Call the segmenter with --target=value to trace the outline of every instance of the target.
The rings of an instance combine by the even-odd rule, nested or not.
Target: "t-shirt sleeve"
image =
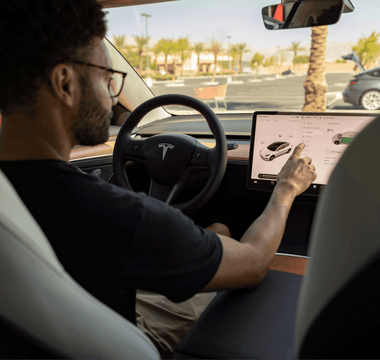
[[[144,209],[136,230],[135,238],[131,250],[132,258],[125,262],[125,270],[129,280],[136,284],[136,288],[147,290],[163,294],[171,300],[177,302],[185,301],[203,289],[212,279],[216,273],[221,262],[223,250],[221,242],[217,235],[198,226],[188,217],[178,210],[166,205],[162,202],[146,197]]]

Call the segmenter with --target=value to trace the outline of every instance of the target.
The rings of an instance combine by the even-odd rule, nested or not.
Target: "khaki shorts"
[[[136,300],[136,314],[137,326],[150,338],[157,348],[162,358],[167,359],[173,355],[175,347],[184,336],[215,296],[217,292],[207,293],[200,293],[185,301],[180,303],[174,303],[162,295],[146,291],[138,290]]]

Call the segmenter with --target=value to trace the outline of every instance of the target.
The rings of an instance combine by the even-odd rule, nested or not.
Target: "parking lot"
[[[222,76],[216,77],[215,82],[211,84],[211,77],[181,78],[174,81],[153,81],[151,89],[155,95],[170,94],[174,93],[195,96],[195,89],[213,86],[227,85],[227,90],[225,98],[227,110],[246,110],[251,111],[260,110],[301,110],[304,104],[304,90],[303,83],[306,78],[306,74],[294,74],[285,76],[273,75],[258,76],[256,80],[253,75],[237,75],[235,82],[233,77]],[[328,110],[347,110],[360,109],[360,107],[356,107],[344,102],[341,94],[349,82],[353,77],[353,73],[327,73],[326,78],[328,88],[326,96]],[[217,103],[222,111],[225,108],[222,100]],[[215,101],[207,101],[211,108],[215,108]]]

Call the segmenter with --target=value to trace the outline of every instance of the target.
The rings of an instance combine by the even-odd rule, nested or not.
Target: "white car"
[[[263,160],[270,161],[279,156],[285,154],[290,153],[292,149],[292,144],[288,143],[290,142],[279,141],[277,142],[272,143],[265,148],[260,151],[260,156]]]

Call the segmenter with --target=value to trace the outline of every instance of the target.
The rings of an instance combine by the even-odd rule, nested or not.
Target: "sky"
[[[227,35],[231,36],[230,40],[231,44],[239,42],[255,47],[262,48],[290,46],[292,41],[301,41],[301,46],[310,44],[311,28],[273,31],[266,30],[262,22],[261,13],[262,7],[275,4],[281,2],[274,0],[179,0],[165,3],[123,7],[111,9],[107,9],[108,31],[106,37],[111,38],[115,35],[146,35],[145,18],[140,15],[146,13],[152,15],[148,20],[148,34],[152,39],[169,38],[175,38],[189,36],[190,42],[206,42],[214,38],[223,40],[227,46]],[[356,43],[360,37],[370,35],[372,31],[380,32],[380,0],[351,0],[355,8],[354,12],[343,14],[338,23],[329,27],[328,41],[347,42]]]

